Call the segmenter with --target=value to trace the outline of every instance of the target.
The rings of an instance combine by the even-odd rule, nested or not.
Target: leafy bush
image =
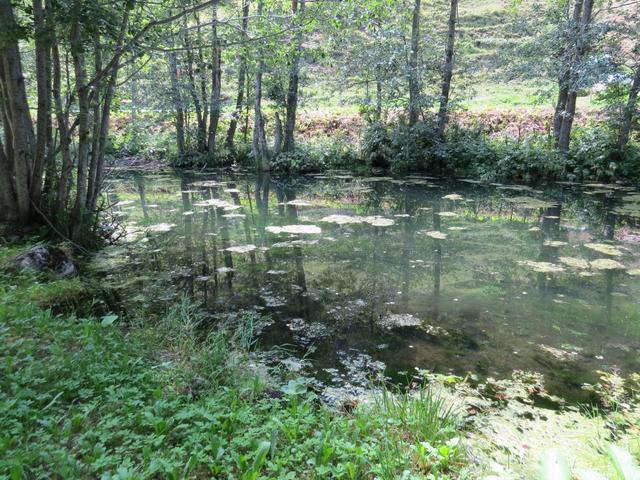
[[[356,168],[363,164],[356,150],[351,146],[343,142],[337,141],[304,144],[297,147],[294,152],[281,153],[278,157],[271,161],[271,166],[273,171],[281,173],[315,173],[330,169],[349,168]]]
[[[394,157],[394,152],[391,145],[391,139],[386,126],[381,122],[378,121],[370,124],[364,133],[362,143],[362,157],[366,164],[373,168],[389,168]]]
[[[420,123],[410,127],[401,121],[389,126],[376,122],[369,125],[363,135],[362,158],[371,167],[390,168],[393,173],[405,173],[411,171],[422,171],[437,175],[474,176],[490,181],[511,181],[531,183],[556,179],[600,181],[635,178],[640,170],[640,147],[632,142],[621,152],[617,145],[617,131],[603,124],[593,124],[586,127],[576,127],[570,152],[564,156],[555,149],[552,139],[548,135],[534,134],[521,140],[501,139],[492,139],[478,129],[451,125],[443,139],[439,136],[433,123]]]

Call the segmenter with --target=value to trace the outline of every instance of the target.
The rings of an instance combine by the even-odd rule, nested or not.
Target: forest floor
[[[635,454],[640,452],[640,383],[628,383],[610,374],[595,386],[604,406],[599,409],[563,405],[562,400],[547,396],[541,376],[517,371],[512,379],[473,384],[468,379],[424,373],[425,384],[397,394],[376,387],[364,397],[346,400],[337,408],[324,405],[303,379],[284,375],[262,365],[252,350],[252,318],[245,318],[204,338],[198,328],[198,312],[186,299],[169,306],[162,316],[134,308],[119,316],[111,313],[110,297],[91,276],[57,279],[13,270],[14,256],[29,245],[0,246],[0,342],[0,478],[105,478],[109,479],[158,478],[357,478],[518,479],[539,478],[540,460],[549,472],[572,469],[573,477],[542,477],[587,480],[618,478],[606,452],[611,442]],[[555,405],[552,409],[536,406],[541,400]]]

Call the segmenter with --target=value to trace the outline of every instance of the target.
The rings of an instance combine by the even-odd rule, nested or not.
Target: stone
[[[55,274],[59,277],[67,277],[77,274],[77,269],[75,263],[69,254],[61,248],[47,245],[39,245],[34,247],[30,250],[16,257],[15,262],[18,269],[22,271],[50,272]]]

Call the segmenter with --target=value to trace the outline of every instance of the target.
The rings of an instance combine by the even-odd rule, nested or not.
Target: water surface
[[[260,349],[284,345],[272,358],[330,385],[356,388],[365,384],[370,374],[381,374],[398,381],[411,377],[418,369],[462,375],[503,378],[518,369],[543,373],[550,392],[569,398],[586,399],[580,385],[597,379],[597,370],[640,371],[640,349],[640,231],[636,219],[640,214],[640,193],[619,185],[552,184],[537,189],[519,186],[481,184],[472,180],[442,181],[426,177],[354,177],[343,172],[283,179],[244,173],[191,173],[187,174],[113,175],[108,182],[109,198],[128,233],[121,246],[106,251],[97,261],[107,280],[129,289],[133,300],[150,308],[186,293],[210,313],[209,328],[239,311],[255,311],[270,318],[261,325]]]

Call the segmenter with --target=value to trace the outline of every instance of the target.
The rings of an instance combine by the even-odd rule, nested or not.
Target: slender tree
[[[232,116],[227,133],[226,140],[226,147],[233,150],[235,135],[238,123],[241,116],[244,103],[244,96],[245,84],[247,80],[247,53],[243,47],[237,56],[238,70],[237,89],[235,109]],[[242,0],[242,21],[241,26],[242,32],[242,40],[246,42],[248,33],[249,11],[250,4],[248,0]]]
[[[623,149],[627,144],[629,140],[634,118],[636,114],[638,97],[640,92],[640,63],[635,68],[635,72],[628,99],[622,113],[622,118],[620,124],[620,128],[618,142],[620,149]]]
[[[420,18],[421,0],[414,0],[414,6],[412,15],[411,42],[409,56],[409,124],[412,126],[416,124],[419,118],[420,104],[420,91],[418,65],[420,27]]]
[[[255,76],[254,113],[254,126],[252,148],[254,157],[256,161],[258,169],[265,171],[270,170],[270,158],[265,135],[264,124],[264,120],[262,112],[262,78],[265,66],[262,56],[259,56]],[[263,13],[263,0],[258,0],[257,5],[257,15],[260,19]]]
[[[448,119],[448,107],[450,90],[453,73],[455,35],[458,7],[458,0],[450,0],[450,12],[448,26],[448,32],[443,69],[441,95],[440,96],[440,103],[438,115],[438,132],[440,136],[443,136]]]
[[[210,114],[208,142],[208,149],[210,153],[214,153],[216,146],[216,135],[218,127],[221,110],[221,83],[222,79],[221,56],[221,49],[218,34],[218,2],[213,2],[212,13],[212,44],[211,89]]]
[[[283,152],[291,152],[295,149],[294,139],[294,135],[298,102],[300,67],[300,58],[301,54],[303,37],[302,30],[302,20],[305,10],[305,0],[291,0],[291,5],[292,25],[296,26],[297,30],[294,35],[294,39],[291,54],[288,86],[286,100],[286,120],[284,134],[284,139]]]

